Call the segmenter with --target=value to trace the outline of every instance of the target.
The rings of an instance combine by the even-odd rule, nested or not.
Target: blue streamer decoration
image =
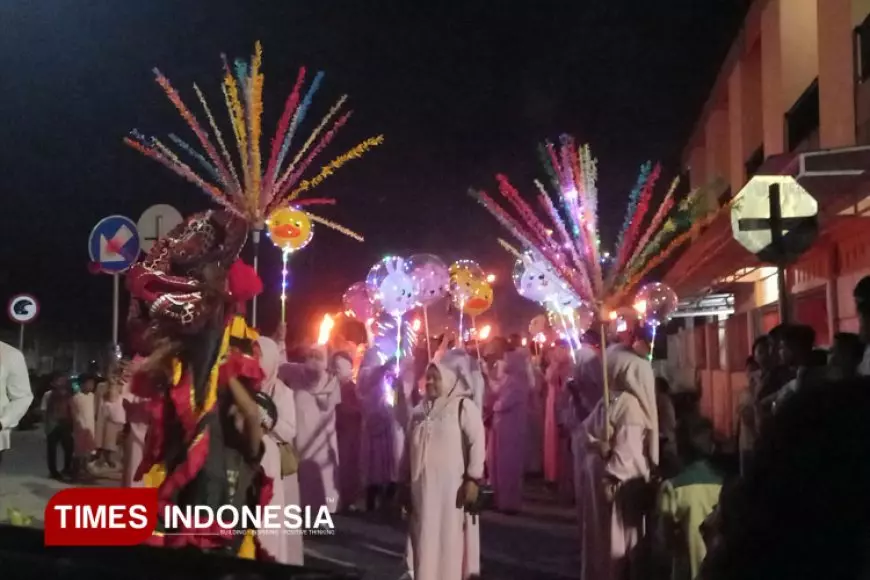
[[[617,251],[622,246],[626,232],[629,227],[636,210],[639,199],[644,186],[648,180],[652,169],[652,161],[648,161],[641,166],[639,175],[634,188],[631,192],[629,198],[628,205],[623,224],[618,236],[616,247]]]
[[[314,96],[321,84],[325,73],[320,70],[316,75],[292,119],[278,156],[274,171],[273,180],[280,174],[280,169],[289,151],[292,139],[296,130],[305,118],[307,111],[310,106]]]
[[[192,157],[210,174],[213,179],[219,183],[223,183],[217,170],[203,155],[198,152],[191,146],[176,135],[171,133],[169,135],[170,140]]]

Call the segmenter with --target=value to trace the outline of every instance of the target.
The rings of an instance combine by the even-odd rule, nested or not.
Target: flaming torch
[[[327,344],[330,338],[331,333],[334,326],[334,320],[329,314],[325,314],[319,328],[318,345],[322,346]]]

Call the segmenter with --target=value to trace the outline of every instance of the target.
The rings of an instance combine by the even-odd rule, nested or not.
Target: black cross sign
[[[160,238],[160,233],[162,218],[164,216],[158,215],[155,218],[155,237],[148,237],[144,239],[147,241],[152,241],[156,243]]]
[[[786,232],[795,231],[802,227],[815,223],[816,216],[788,218],[782,218],[781,191],[779,183],[772,183],[769,188],[769,218],[746,218],[738,220],[738,230],[743,232],[760,231],[770,231],[772,239],[770,247],[781,260],[785,259],[787,250],[784,246],[783,241]],[[761,253],[769,253],[763,251]]]

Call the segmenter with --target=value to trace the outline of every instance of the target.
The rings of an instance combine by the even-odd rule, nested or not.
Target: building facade
[[[732,237],[729,202],[753,175],[791,175],[818,200],[820,233],[813,247],[787,270],[786,281],[792,320],[813,326],[820,346],[829,345],[834,333],[858,331],[851,289],[860,278],[870,273],[870,147],[870,0],[755,0],[727,56],[683,154],[684,167],[694,188],[719,180],[728,185],[709,194],[708,207],[718,212],[714,220],[670,267],[664,279],[682,298],[701,297],[717,291],[734,294],[734,312],[693,319],[669,341],[669,367],[682,388],[700,386],[702,408],[723,435],[733,434],[736,405],[746,385],[745,365],[753,340],[779,323],[779,294],[775,269],[760,263]]]

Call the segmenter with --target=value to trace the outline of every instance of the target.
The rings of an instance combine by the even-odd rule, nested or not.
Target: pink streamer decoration
[[[278,192],[270,205],[270,209],[282,200],[299,181],[304,173],[312,162],[332,140],[337,132],[346,124],[352,114],[351,110],[335,121],[331,129],[320,138],[317,144],[314,148],[306,157],[297,169],[289,176],[285,174],[276,186]]]
[[[619,251],[616,270],[618,272],[622,270],[628,257],[634,248],[639,229],[647,212],[652,193],[660,175],[661,169],[661,165],[657,163],[643,188],[635,215],[632,220],[622,245]]]
[[[298,73],[297,79],[291,92],[286,99],[284,109],[274,136],[271,142],[271,151],[266,173],[268,181],[261,200],[261,209],[265,209],[272,200],[274,196],[273,190],[280,168],[276,167],[280,149],[290,125],[293,115],[299,104],[301,90],[306,73],[306,67],[301,67]]]

